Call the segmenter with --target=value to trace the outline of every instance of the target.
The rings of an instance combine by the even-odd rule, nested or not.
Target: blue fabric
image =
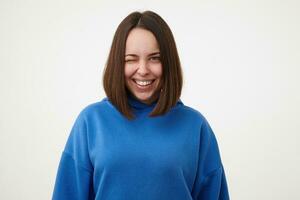
[[[124,117],[111,103],[107,98],[87,106],[80,112],[72,128],[60,161],[53,193],[52,200],[89,200],[93,199],[100,200],[229,200],[226,179],[216,138],[208,122],[200,112],[183,104],[181,100],[165,115],[156,117],[147,116],[155,106],[156,102],[149,105],[143,103],[129,96],[129,102],[137,117],[131,121]]]

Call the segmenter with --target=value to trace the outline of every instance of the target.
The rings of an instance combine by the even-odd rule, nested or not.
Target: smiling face
[[[158,98],[160,89],[160,85],[162,74],[162,65],[160,59],[160,52],[158,43],[154,35],[150,31],[140,28],[135,28],[130,31],[126,41],[125,60],[125,76],[126,86],[131,93],[139,100],[147,104],[151,103]]]

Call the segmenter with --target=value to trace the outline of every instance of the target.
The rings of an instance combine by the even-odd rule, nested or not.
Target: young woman
[[[180,62],[174,39],[171,30],[164,20],[157,14],[151,11],[131,13],[121,22],[115,33],[104,73],[103,84],[107,96],[100,101],[87,106],[81,111],[74,124],[62,155],[57,174],[53,195],[54,200],[152,200],[228,200],[229,198],[224,170],[221,160],[216,138],[208,122],[200,112],[185,105],[180,99],[182,84],[182,75]]]

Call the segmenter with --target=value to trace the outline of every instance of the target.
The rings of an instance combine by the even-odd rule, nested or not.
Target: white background
[[[0,107],[1,111],[0,126],[0,199],[18,200],[22,199],[31,200],[51,199],[58,163],[71,127],[78,114],[86,105],[100,100],[105,96],[102,87],[102,73],[115,30],[123,18],[133,11],[153,10],[163,17],[170,27],[175,37],[184,73],[184,85],[182,99],[185,104],[199,110],[209,121],[217,137],[229,187],[231,200],[267,200],[300,199],[299,187],[300,177],[300,152],[299,148],[300,130],[298,126],[300,110],[299,78],[300,66],[300,3],[296,0],[275,1],[259,0],[239,1],[235,0],[219,1],[140,1],[122,1],[32,0],[0,0]]]

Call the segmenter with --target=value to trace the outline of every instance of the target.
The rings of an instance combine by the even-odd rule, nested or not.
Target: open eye
[[[159,61],[160,59],[160,57],[158,56],[154,57],[151,57],[150,59],[155,61]]]

